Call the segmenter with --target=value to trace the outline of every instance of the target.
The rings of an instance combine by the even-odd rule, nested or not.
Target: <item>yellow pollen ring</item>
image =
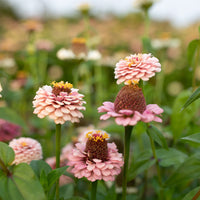
[[[135,85],[139,84],[139,81],[137,80],[127,80],[126,82],[125,80],[125,85],[133,85],[131,84]]]
[[[86,39],[84,38],[73,38],[72,41],[72,43],[86,43]]]
[[[100,141],[104,141],[104,140],[109,138],[109,135],[105,132],[100,131],[102,130],[97,130],[95,131],[89,131],[86,135],[85,137],[89,139],[90,140],[92,140],[96,142],[100,140]]]
[[[23,147],[27,146],[27,143],[25,142],[21,142],[21,144]]]
[[[66,88],[70,89],[74,87],[73,86],[72,84],[67,82],[65,84],[64,81],[56,82],[54,81],[51,83],[53,86],[54,87],[68,89]]]

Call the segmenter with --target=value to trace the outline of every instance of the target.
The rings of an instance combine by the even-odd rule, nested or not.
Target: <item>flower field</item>
[[[104,18],[95,16],[90,12],[90,7],[86,4],[81,6],[77,15],[73,17],[59,18],[42,18],[20,19],[6,12],[0,15],[0,151],[0,200],[137,200],[200,200],[200,67],[200,24],[193,24],[185,28],[174,28],[167,22],[157,22],[149,19],[149,10],[153,5],[154,1],[142,1],[136,5],[140,12],[119,16],[110,15]]]

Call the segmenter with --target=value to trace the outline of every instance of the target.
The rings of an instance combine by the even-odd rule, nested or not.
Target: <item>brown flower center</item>
[[[82,54],[80,53],[84,53],[86,54],[88,50],[87,51],[86,40],[83,38],[74,38],[72,41],[71,48],[73,52],[77,55]]]
[[[114,103],[114,108],[116,112],[120,112],[118,111],[125,109],[135,111],[139,111],[137,112],[143,113],[144,112],[146,108],[146,104],[144,96],[141,88],[140,88],[136,85],[125,85],[118,93]]]
[[[101,131],[97,131],[93,132],[88,132],[87,136],[85,137],[88,137],[88,142],[87,140],[85,152],[89,153],[88,154],[88,159],[91,161],[93,161],[93,159],[98,159],[104,161],[106,161],[108,158],[108,150],[106,138],[108,138],[108,135],[106,133],[102,134],[101,135]]]
[[[55,82],[52,82],[53,88],[52,93],[56,95],[56,96],[60,94],[60,92],[65,92],[69,93],[71,92],[71,88],[74,86],[72,84],[67,82],[65,84],[63,81],[57,82],[53,81]]]

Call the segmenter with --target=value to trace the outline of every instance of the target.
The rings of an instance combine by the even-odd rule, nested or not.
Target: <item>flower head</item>
[[[117,124],[125,126],[130,125],[132,126],[137,124],[138,121],[142,121],[146,123],[153,121],[160,122],[162,122],[162,119],[155,115],[159,115],[164,111],[159,106],[155,104],[151,104],[147,105],[146,104],[142,91],[138,86],[132,85],[125,85],[119,92],[116,98],[114,103],[110,102],[104,102],[102,106],[98,108],[98,112],[107,112],[99,118],[102,120],[106,120],[110,118],[110,117],[114,117]]]
[[[22,137],[18,139],[13,139],[9,144],[10,147],[14,150],[15,154],[15,159],[13,163],[15,164],[24,163],[28,163],[28,164],[33,160],[37,160],[42,159],[42,149],[40,144],[38,141],[31,138],[28,138]]]
[[[0,119],[0,141],[6,142],[12,140],[12,139],[21,135],[21,127],[15,124],[11,123],[10,122],[3,119]]]
[[[118,153],[115,143],[107,143],[108,135],[106,132],[99,130],[90,131],[86,134],[87,142],[81,143],[75,143],[75,147],[71,153],[68,158],[69,160],[68,165],[71,166],[70,171],[72,173],[78,178],[86,177],[88,180],[93,182],[97,180],[114,181],[114,176],[119,174],[123,165],[123,161],[122,154]]]
[[[43,118],[47,116],[52,119],[53,119],[56,124],[64,124],[66,120],[67,121],[71,121],[72,123],[77,122],[79,122],[79,118],[83,118],[83,114],[79,111],[81,110],[85,110],[85,108],[82,104],[87,103],[81,99],[85,96],[83,95],[78,93],[78,89],[74,89],[72,84],[65,82],[65,84],[62,80],[61,82],[53,82],[51,87],[46,85],[39,89],[37,92],[33,102],[33,107],[35,107],[34,114],[37,114],[39,118]]]
[[[119,84],[123,82],[125,82],[125,84],[129,84],[131,82],[130,81],[134,83],[135,81],[139,81],[141,78],[143,81],[147,81],[156,74],[154,73],[156,72],[160,72],[161,70],[161,64],[160,64],[158,59],[154,57],[151,57],[151,54],[135,54],[127,57],[123,60],[120,60],[116,65],[115,72],[115,77],[117,80],[117,84]]]

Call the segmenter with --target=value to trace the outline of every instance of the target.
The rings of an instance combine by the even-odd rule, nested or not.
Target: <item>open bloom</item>
[[[10,122],[3,119],[0,119],[0,141],[6,142],[12,140],[12,139],[21,135],[21,127],[15,124],[11,123]]]
[[[151,56],[151,54],[135,54],[133,55],[127,56],[124,60],[120,60],[116,65],[115,72],[115,77],[117,80],[117,84],[119,84],[123,82],[126,84],[128,84],[131,80],[134,84],[135,81],[139,81],[141,78],[143,81],[147,81],[156,74],[154,73],[156,72],[160,72],[161,70],[161,64],[160,64],[158,59],[154,57]]]
[[[14,150],[15,154],[15,160],[12,162],[15,164],[24,163],[28,163],[28,164],[33,160],[38,160],[42,159],[42,149],[40,144],[37,140],[30,138],[20,137],[22,138],[17,139],[13,139],[9,144],[10,147]]]
[[[138,121],[142,121],[146,123],[153,121],[160,122],[163,120],[156,115],[160,115],[163,111],[162,107],[161,109],[157,104],[152,104],[146,105],[146,103],[141,89],[136,85],[125,85],[119,92],[114,103],[110,102],[104,102],[102,106],[98,108],[98,112],[107,112],[99,118],[102,120],[106,120],[110,118],[110,117],[114,117],[117,124],[120,125],[126,126],[131,125],[131,126],[136,125]]]
[[[123,165],[123,161],[122,154],[118,153],[115,143],[107,143],[108,134],[106,132],[98,130],[94,130],[87,133],[86,138],[87,136],[87,142],[81,143],[76,143],[74,148],[72,152],[68,157],[69,160],[68,165],[71,166],[69,169],[71,173],[73,173],[75,177],[79,178],[86,177],[88,180],[93,182],[97,180],[114,181],[116,175],[117,175],[121,172],[121,168]]]
[[[85,96],[83,95],[78,93],[78,89],[71,88],[74,87],[70,83],[61,81],[57,83],[53,81],[53,87],[45,85],[37,91],[36,95],[33,102],[33,107],[35,107],[34,114],[37,114],[39,118],[43,118],[47,116],[52,119],[53,119],[56,124],[64,124],[66,120],[67,121],[71,121],[72,123],[77,122],[79,122],[79,118],[83,118],[83,114],[79,111],[81,110],[85,110],[85,107],[82,105],[86,102],[81,99]]]

